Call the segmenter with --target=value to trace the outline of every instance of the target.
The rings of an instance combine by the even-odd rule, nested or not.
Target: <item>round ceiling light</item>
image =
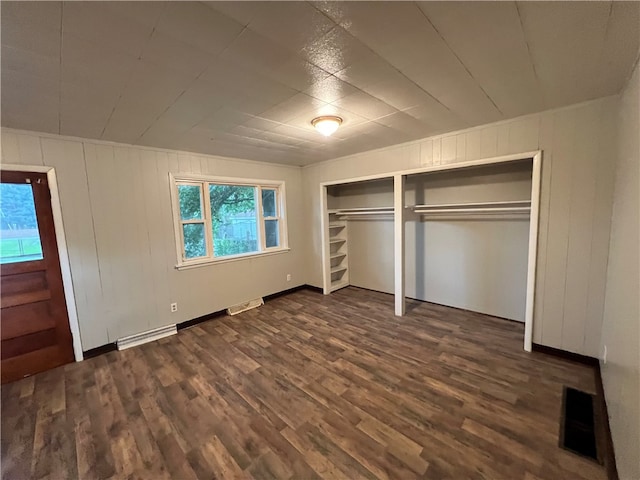
[[[311,123],[315,128],[320,133],[325,136],[329,136],[335,132],[342,123],[342,118],[335,116],[321,116],[313,119]]]

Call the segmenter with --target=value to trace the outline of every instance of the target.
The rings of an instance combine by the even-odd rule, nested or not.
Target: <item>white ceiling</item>
[[[2,126],[296,165],[301,165],[620,92],[639,53],[640,3],[630,2],[470,2],[1,2]],[[324,138],[312,129],[309,121],[320,114],[338,114],[345,122],[331,138]]]

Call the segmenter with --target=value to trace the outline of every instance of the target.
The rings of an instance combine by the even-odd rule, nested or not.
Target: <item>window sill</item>
[[[174,267],[179,271],[208,266],[225,263],[249,259],[253,259],[259,257],[269,256],[281,254],[289,252],[290,248],[289,247],[265,252],[243,254],[217,259],[210,259],[178,264]]]

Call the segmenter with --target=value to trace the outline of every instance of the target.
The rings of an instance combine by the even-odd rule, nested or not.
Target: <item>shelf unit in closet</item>
[[[357,208],[341,208],[328,210],[329,248],[329,272],[331,280],[329,291],[332,292],[349,285],[349,266],[348,223],[349,220],[359,220],[386,218],[393,218],[394,211],[393,207],[359,207]]]
[[[342,219],[335,210],[328,211],[329,245],[329,270],[331,278],[331,282],[330,291],[334,291],[349,285],[348,258],[347,227],[346,220]]]

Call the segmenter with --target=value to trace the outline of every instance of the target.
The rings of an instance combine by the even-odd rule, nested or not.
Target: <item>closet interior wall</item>
[[[422,300],[524,322],[526,302],[529,231],[529,213],[486,214],[480,209],[468,213],[449,215],[424,215],[408,213],[405,228],[406,259],[405,264],[406,296]],[[434,172],[408,176],[405,185],[405,205],[467,204],[481,202],[531,201],[532,160],[514,162],[454,171]]]
[[[348,265],[348,284],[392,294],[394,290],[393,214],[369,212],[365,214],[354,214],[338,217],[346,224],[343,233],[347,239],[343,249],[347,254],[346,261]],[[393,177],[384,179],[331,186],[327,188],[327,206],[329,210],[393,207]]]

